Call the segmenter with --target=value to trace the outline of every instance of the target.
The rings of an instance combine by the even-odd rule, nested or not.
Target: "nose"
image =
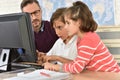
[[[37,17],[33,14],[30,15],[32,20],[36,19]]]
[[[57,28],[55,31],[58,36],[60,36],[60,32]]]
[[[68,25],[66,23],[65,25],[65,29],[67,29]]]

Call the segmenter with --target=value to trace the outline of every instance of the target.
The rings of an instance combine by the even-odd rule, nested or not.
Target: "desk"
[[[120,73],[105,72],[97,72],[89,71],[85,71],[83,72],[82,72],[78,74],[70,74],[70,77],[67,79],[64,80],[120,80]],[[30,68],[26,69],[24,69],[10,72],[0,73],[0,80],[2,80],[9,77],[17,76],[18,71],[19,72],[23,72],[26,73],[34,71],[36,69]]]
[[[6,78],[14,77],[17,76],[17,73],[24,72],[24,73],[28,73],[33,71],[37,69],[33,68],[27,68],[25,69],[18,69],[20,70],[6,72],[0,73],[0,80],[2,80]]]
[[[97,72],[89,71],[85,71],[79,74],[73,74],[71,75],[72,79],[73,80],[120,80],[120,73],[104,72]]]

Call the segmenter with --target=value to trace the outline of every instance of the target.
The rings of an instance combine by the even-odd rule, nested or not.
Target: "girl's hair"
[[[50,18],[50,23],[53,28],[53,25],[54,21],[60,19],[64,24],[65,22],[63,14],[66,9],[67,8],[58,8],[52,15],[51,20]]]
[[[29,4],[36,3],[40,8],[39,2],[36,0],[22,0],[21,4],[20,8],[21,6],[21,10],[26,6]]]
[[[70,7],[65,10],[64,15],[65,16],[66,16],[75,21],[79,20],[79,18],[82,22],[80,27],[80,31],[87,32],[92,31],[90,32],[94,32],[97,28],[98,25],[97,24],[93,18],[92,14],[87,5],[80,1],[78,1],[76,2],[73,3],[73,6]]]

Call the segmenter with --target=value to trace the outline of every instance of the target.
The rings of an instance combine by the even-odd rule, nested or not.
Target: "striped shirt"
[[[78,54],[76,58],[75,58],[73,62],[64,64],[63,66],[63,70],[66,72],[75,73],[79,73],[85,69],[88,70],[97,71],[112,72],[120,72],[120,68],[116,61],[114,59],[112,55],[109,51],[107,47],[104,44],[99,37],[95,32],[89,32],[87,33],[86,33],[82,39],[78,38],[77,45]]]

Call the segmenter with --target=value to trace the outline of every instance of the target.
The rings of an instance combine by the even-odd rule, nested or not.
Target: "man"
[[[50,28],[50,23],[47,21],[43,21],[42,18],[42,11],[40,6],[37,0],[23,0],[21,4],[21,8],[22,12],[26,12],[30,14],[33,27],[34,31],[35,41],[36,48],[38,51],[46,53],[47,52],[51,49],[53,45],[58,38],[56,34],[55,33],[54,29],[51,27]]]

